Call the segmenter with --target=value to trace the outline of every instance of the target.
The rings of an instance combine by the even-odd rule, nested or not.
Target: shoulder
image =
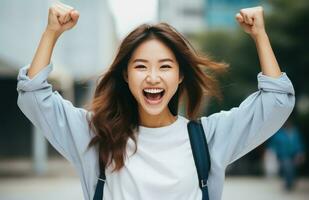
[[[207,138],[207,140],[209,140],[214,137],[215,132],[217,132],[221,130],[219,129],[224,129],[227,127],[231,126],[232,122],[234,121],[234,117],[232,117],[233,113],[231,110],[235,110],[237,108],[232,108],[232,109],[228,111],[224,110],[214,113],[208,116],[202,116],[201,119],[202,124]]]
[[[209,116],[203,116],[199,118],[201,121],[204,132],[207,139],[207,142],[209,142],[214,135],[215,130],[217,125],[219,121],[223,115],[227,115],[228,113],[225,111],[220,111],[222,112],[215,113]],[[190,121],[190,120],[183,116],[179,116],[181,121],[187,125]]]

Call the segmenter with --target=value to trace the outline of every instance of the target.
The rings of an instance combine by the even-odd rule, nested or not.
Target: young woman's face
[[[158,115],[164,112],[169,112],[168,108],[168,104],[170,100],[176,92],[179,84],[183,80],[180,76],[179,66],[172,50],[162,42],[156,39],[151,39],[144,42],[137,47],[133,53],[128,63],[127,74],[125,79],[128,83],[131,92],[137,101],[139,112],[150,115]]]

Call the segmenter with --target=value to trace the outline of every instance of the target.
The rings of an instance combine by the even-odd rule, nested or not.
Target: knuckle
[[[54,7],[56,6],[51,6],[50,8],[49,6],[49,11],[52,12],[54,12],[56,8]]]

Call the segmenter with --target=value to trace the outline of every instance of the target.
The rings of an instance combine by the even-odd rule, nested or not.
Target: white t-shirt
[[[111,165],[106,171],[106,183],[104,187],[104,200],[201,200],[202,194],[198,183],[198,179],[187,130],[187,118],[178,115],[177,120],[168,126],[156,128],[149,128],[141,126],[138,135],[138,148],[136,154],[132,155],[135,145],[129,138],[127,147],[128,157],[125,162],[125,166],[118,172],[110,174]],[[263,142],[279,129],[292,111],[295,101],[293,85],[284,72],[279,78],[268,77],[260,73],[257,75],[258,81],[258,90],[250,95],[237,107],[207,116],[201,117],[209,148],[211,160],[211,168],[208,181],[209,194],[210,200],[220,200],[222,193],[226,166],[256,147]],[[47,78],[53,67],[51,62],[31,79],[26,75],[29,65],[20,69],[17,88],[18,94],[18,105],[22,111],[33,124],[39,128],[51,144],[67,159],[74,165],[80,178],[85,200],[92,200],[94,194],[99,173],[98,154],[96,148],[86,149],[93,135],[92,131],[89,135],[89,128],[86,119],[87,111],[81,108],[74,107],[72,103],[62,98],[57,91],[53,92],[51,85],[47,82]]]

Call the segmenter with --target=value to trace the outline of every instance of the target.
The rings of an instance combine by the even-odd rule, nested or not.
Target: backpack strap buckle
[[[202,188],[203,187],[207,187],[208,183],[207,185],[207,180],[205,179],[201,179]]]
[[[105,182],[106,182],[106,179],[103,179],[99,177],[98,180]]]

